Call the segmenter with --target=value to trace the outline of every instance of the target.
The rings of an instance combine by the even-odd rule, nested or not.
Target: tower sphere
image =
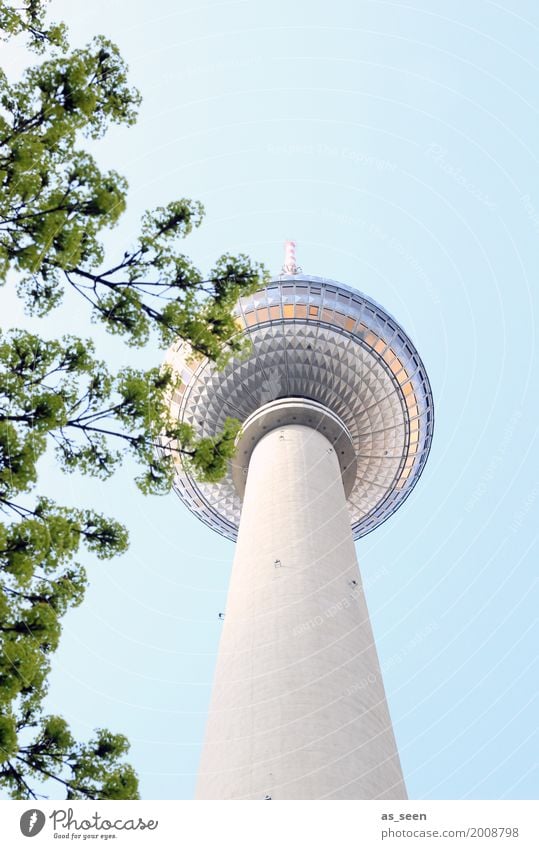
[[[178,457],[175,491],[197,517],[228,539],[236,540],[241,511],[242,481],[254,443],[266,430],[288,423],[307,424],[326,433],[340,459],[353,538],[359,539],[386,520],[405,501],[421,474],[430,449],[434,422],[432,393],[425,369],[413,343],[392,316],[375,302],[356,290],[334,281],[297,272],[284,274],[253,294],[240,299],[235,309],[239,329],[252,343],[247,355],[235,357],[220,371],[209,359],[194,358],[184,342],[172,345],[165,360],[180,374],[183,383],[171,400],[172,415],[193,426],[198,436],[212,436],[219,432],[227,416],[239,419],[244,426],[236,455],[226,475],[218,484],[198,482]]]

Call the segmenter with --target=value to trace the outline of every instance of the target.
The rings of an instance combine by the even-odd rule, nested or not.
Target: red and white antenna
[[[293,275],[301,273],[301,268],[296,265],[296,242],[292,240],[287,240],[285,243],[285,260],[282,269],[282,274],[287,275]]]

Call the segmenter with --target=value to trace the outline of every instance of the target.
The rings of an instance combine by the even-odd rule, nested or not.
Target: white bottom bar
[[[233,847],[237,849],[275,849],[282,846],[299,845],[317,849],[338,845],[374,849],[378,847],[452,847],[495,846],[516,849],[536,849],[539,844],[538,802],[532,801],[399,801],[339,801],[322,804],[315,801],[277,802],[270,806],[260,803],[233,801],[53,802],[0,802],[0,831],[3,846],[13,849],[21,846],[50,847],[70,844],[152,847],[194,846],[203,849],[212,846]],[[34,809],[45,815],[45,823],[34,844],[20,831],[20,818]],[[156,823],[154,828],[121,828],[122,824],[139,822],[139,818],[145,823]],[[517,833],[506,835],[484,833],[504,828]],[[102,828],[106,821],[115,825],[111,828]],[[96,814],[98,826],[84,825],[94,823]]]

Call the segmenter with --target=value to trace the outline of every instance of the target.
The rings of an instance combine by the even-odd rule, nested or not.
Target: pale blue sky
[[[185,247],[203,267],[224,251],[246,251],[278,272],[285,238],[297,239],[298,259],[305,272],[332,277],[363,290],[396,316],[411,336],[424,361],[433,386],[437,419],[433,449],[421,481],[400,512],[356,546],[410,798],[537,798],[537,597],[533,595],[537,504],[537,392],[534,311],[537,295],[539,216],[538,126],[539,100],[539,7],[533,2],[353,0],[250,0],[227,2],[53,0],[54,17],[66,19],[77,44],[102,31],[118,43],[145,98],[136,128],[115,130],[92,148],[102,164],[121,170],[130,181],[129,212],[106,242],[121,253],[144,209],[184,195],[204,201],[207,221]],[[174,495],[145,499],[136,490],[127,471],[107,484],[58,475],[49,461],[43,464],[42,481],[65,499],[100,507],[128,524],[133,542],[127,555],[109,564],[90,563],[91,585],[84,605],[67,616],[62,641],[54,663],[48,707],[64,714],[82,736],[99,724],[128,734],[144,798],[191,798],[201,743],[234,546],[194,519]],[[113,363],[155,364],[162,355],[155,349],[142,356],[99,334],[100,349]],[[46,327],[96,334],[81,302],[70,300],[67,309]],[[0,305],[11,310],[7,324],[23,322],[21,309],[5,291]],[[9,51],[14,73],[25,59]]]

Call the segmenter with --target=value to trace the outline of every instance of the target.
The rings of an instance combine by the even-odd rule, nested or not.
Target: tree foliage
[[[3,73],[0,82],[0,282],[13,270],[20,274],[19,290],[30,312],[43,317],[60,304],[66,287],[73,289],[87,302],[94,318],[133,345],[144,345],[152,328],[165,346],[178,337],[188,340],[194,350],[221,363],[244,346],[230,311],[239,296],[254,290],[260,282],[263,269],[244,255],[220,257],[205,277],[180,249],[182,240],[203,221],[203,205],[183,198],[144,214],[139,234],[132,248],[120,252],[112,263],[106,263],[99,235],[116,224],[126,205],[127,181],[114,171],[103,172],[83,146],[84,136],[101,137],[112,123],[132,125],[141,97],[128,83],[127,69],[116,46],[100,35],[87,48],[63,52],[27,69],[18,82],[11,83]]]
[[[171,418],[167,400],[177,387],[178,377],[165,368],[111,370],[97,355],[93,341],[70,335],[50,340],[20,329],[0,334],[0,772],[0,784],[15,798],[37,798],[36,782],[52,778],[64,786],[68,798],[137,798],[138,784],[134,771],[123,759],[129,745],[124,737],[101,729],[89,743],[76,742],[62,717],[42,715],[52,655],[60,638],[62,616],[83,600],[87,577],[77,558],[89,551],[106,560],[127,550],[128,533],[119,523],[94,511],[64,506],[39,493],[38,462],[48,450],[54,450],[60,468],[107,480],[129,455],[138,464],[136,483],[144,493],[166,493],[170,488],[178,455],[202,480],[215,481],[221,478],[233,453],[239,422],[228,418],[221,433],[198,440],[192,428]],[[85,148],[84,138],[101,138],[112,124],[133,125],[141,97],[129,84],[126,66],[117,47],[101,35],[84,48],[69,49],[65,25],[46,23],[47,0],[24,0],[18,7],[0,0],[0,29],[5,39],[24,37],[29,48],[45,56],[13,82],[0,71],[0,284],[14,277],[29,314],[44,318],[60,307],[67,291],[74,292],[96,321],[131,346],[145,346],[153,333],[163,347],[181,337],[197,355],[211,358],[220,366],[246,348],[231,311],[238,298],[257,289],[266,272],[244,255],[220,257],[204,275],[181,250],[182,241],[204,219],[202,204],[183,198],[143,214],[139,234],[130,246],[109,259],[102,248],[101,235],[116,224],[126,206],[127,182],[117,171],[102,171]]]
[[[39,53],[43,52],[46,47],[66,47],[66,27],[62,24],[46,24],[47,0],[20,0],[20,5],[15,6],[6,2],[0,2],[0,31],[2,39],[6,42],[10,37],[22,34],[27,35],[29,47]]]

